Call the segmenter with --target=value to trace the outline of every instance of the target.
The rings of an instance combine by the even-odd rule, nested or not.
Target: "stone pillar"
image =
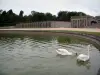
[[[74,21],[73,19],[72,27],[74,28]]]
[[[79,21],[77,19],[77,29],[79,26]]]
[[[78,22],[78,27],[76,28],[79,28],[79,20],[77,20]]]
[[[88,19],[86,17],[86,28],[88,25]]]
[[[71,20],[71,28],[73,28],[73,20]]]
[[[72,20],[72,29],[74,26],[74,20]]]
[[[84,28],[85,26],[85,18],[84,20]]]
[[[79,26],[81,29],[81,20],[79,18]]]
[[[76,29],[78,26],[78,20],[76,20]]]
[[[79,22],[79,29],[81,27],[80,24],[80,19],[78,20]]]

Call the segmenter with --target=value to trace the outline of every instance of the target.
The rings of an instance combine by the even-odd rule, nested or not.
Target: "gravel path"
[[[42,31],[48,30],[52,31],[53,30],[64,30],[75,31],[79,31],[92,32],[100,32],[100,29],[98,28],[13,28],[9,29],[0,29],[1,30],[20,30],[33,31],[37,31],[37,30],[41,31],[44,30]]]

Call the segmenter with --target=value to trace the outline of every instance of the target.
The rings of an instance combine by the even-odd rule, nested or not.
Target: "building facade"
[[[71,19],[71,27],[74,28],[85,28],[92,25],[92,23],[96,22],[95,18],[94,18],[90,16],[72,16]]]
[[[16,24],[16,28],[100,28],[100,17],[94,17],[96,18],[89,16],[72,16],[71,18],[71,22],[59,21],[48,21],[36,22],[26,23],[22,23]]]
[[[97,16],[95,17],[99,25],[100,23],[100,16]]]
[[[71,23],[70,22],[58,21],[45,21],[41,22],[37,22],[27,23],[22,23],[16,24],[16,27],[19,28],[61,28],[59,27],[67,28],[71,28]]]

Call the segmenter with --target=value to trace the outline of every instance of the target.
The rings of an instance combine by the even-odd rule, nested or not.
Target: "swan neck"
[[[88,57],[89,55],[89,50],[90,46],[88,46]]]

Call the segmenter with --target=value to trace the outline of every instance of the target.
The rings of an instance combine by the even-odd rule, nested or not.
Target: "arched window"
[[[95,21],[91,21],[91,26],[93,24],[97,24],[97,22]]]

